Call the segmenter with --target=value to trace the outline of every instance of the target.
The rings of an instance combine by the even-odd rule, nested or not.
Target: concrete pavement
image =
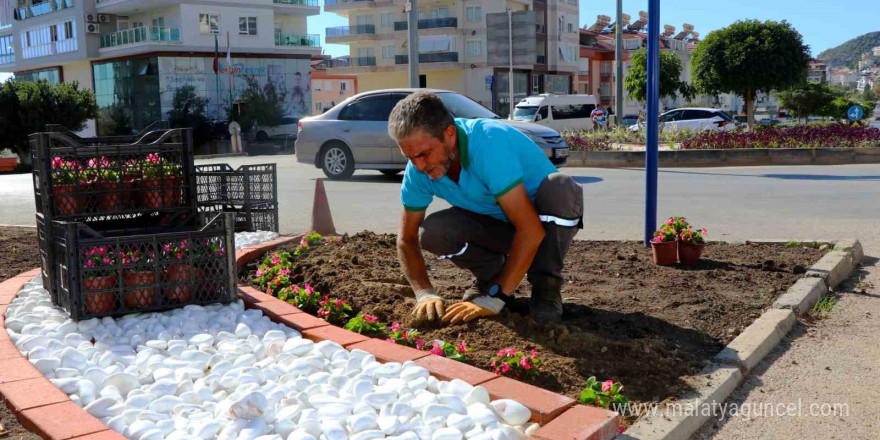
[[[673,215],[683,215],[697,225],[708,229],[710,239],[732,241],[752,238],[815,239],[861,238],[867,253],[880,254],[880,165],[660,169],[658,220]],[[642,234],[644,195],[644,172],[636,169],[563,168],[564,172],[573,175],[584,187],[587,228],[578,234],[580,239],[639,239]],[[326,186],[336,225],[339,231],[352,233],[367,229],[379,232],[395,232],[400,215],[399,190],[401,177],[389,178],[374,171],[357,171],[350,181],[327,181]],[[324,175],[312,166],[296,163],[292,155],[211,159],[198,163],[228,163],[234,167],[244,164],[278,162],[282,232],[298,232],[309,228],[314,179]],[[30,175],[0,176],[0,224],[34,224],[34,205]],[[430,210],[446,207],[443,202],[435,201]]]

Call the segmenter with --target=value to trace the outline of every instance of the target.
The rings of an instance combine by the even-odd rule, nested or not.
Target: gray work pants
[[[421,247],[443,259],[448,258],[460,268],[471,270],[479,282],[486,283],[494,281],[499,274],[511,249],[513,238],[516,231],[512,224],[487,215],[478,214],[458,207],[453,207],[427,215],[420,228],[420,239]],[[541,184],[535,196],[534,204],[544,227],[546,234],[528,271],[528,280],[532,285],[543,284],[548,278],[555,284],[562,281],[563,261],[577,230],[583,227],[583,201],[582,188],[570,176],[560,173],[555,173],[548,176]]]

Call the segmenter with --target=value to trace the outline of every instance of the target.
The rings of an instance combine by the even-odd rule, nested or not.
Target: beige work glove
[[[468,322],[482,317],[495,316],[502,310],[505,304],[500,298],[492,298],[486,295],[476,297],[469,301],[461,302],[451,305],[443,317],[443,321],[453,324],[461,322]]]
[[[445,300],[436,294],[436,292],[432,287],[415,292],[416,301],[416,305],[413,313],[417,320],[427,319],[429,322],[444,316],[445,311]]]

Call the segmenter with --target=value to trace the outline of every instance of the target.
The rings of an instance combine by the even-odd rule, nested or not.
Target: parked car
[[[277,137],[286,137],[288,136],[296,138],[298,129],[297,124],[299,120],[298,118],[290,117],[284,117],[279,125],[273,126],[257,126],[254,131],[256,140],[259,141],[265,141]]]
[[[663,124],[665,129],[670,129],[675,130],[686,129],[698,131],[702,130],[715,131],[724,131],[733,130],[736,125],[735,120],[728,114],[721,110],[706,108],[682,108],[669,111],[660,116],[660,120]]]
[[[527,97],[516,104],[513,116],[514,121],[531,122],[552,128],[559,131],[569,131],[592,130],[594,124],[590,117],[591,113],[597,106],[597,99],[591,95],[564,95],[542,94],[535,96]]]
[[[450,91],[426,89],[387,89],[358,94],[338,104],[323,114],[301,119],[295,147],[297,162],[313,164],[322,170],[329,179],[347,179],[357,169],[374,169],[390,176],[398,173],[405,168],[408,160],[401,152],[396,142],[387,134],[388,118],[394,106],[408,95],[419,90],[426,90],[437,94],[453,117],[474,119],[479,118],[497,119],[516,128],[527,136],[540,147],[551,161],[558,166],[566,164],[569,151],[568,146],[557,131],[534,123],[505,120],[466,96]]]
[[[629,127],[638,123],[638,115],[624,115],[621,119],[621,126],[624,127]]]

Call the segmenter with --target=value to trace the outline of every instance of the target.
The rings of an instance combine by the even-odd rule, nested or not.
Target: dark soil
[[[574,241],[566,261],[565,314],[561,324],[540,325],[528,317],[528,284],[524,282],[516,292],[517,302],[497,317],[446,327],[412,321],[413,293],[399,267],[394,236],[363,232],[335,243],[319,245],[296,264],[292,274],[295,283],[309,283],[320,292],[346,300],[355,310],[377,315],[381,321],[419,328],[425,340],[467,341],[470,350],[467,363],[489,370],[489,359],[501,348],[536,349],[546,365],[543,372],[529,381],[544,388],[577,398],[589,376],[623,382],[626,396],[635,401],[659,401],[688,390],[679,377],[694,374],[756,318],[823,253],[808,247],[761,244],[712,244],[706,246],[702,262],[692,266],[654,266],[651,251],[636,242],[610,242]],[[455,267],[452,263],[426,255],[430,276],[441,295],[456,301],[473,282],[470,273]],[[252,262],[244,279],[252,278],[257,264]]]
[[[23,272],[39,267],[40,261],[37,243],[36,228],[6,227],[0,227],[0,282],[4,281]],[[0,395],[0,438],[14,440],[41,440],[39,436],[25,429],[7,407],[4,399]]]

